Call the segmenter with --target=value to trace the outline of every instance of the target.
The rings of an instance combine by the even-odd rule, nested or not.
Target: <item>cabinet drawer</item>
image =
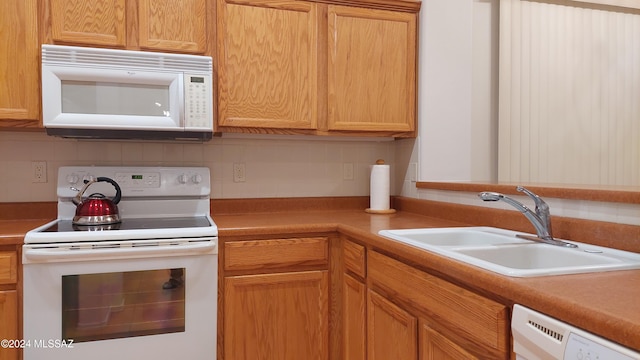
[[[224,264],[225,270],[246,270],[269,269],[283,268],[304,265],[308,266],[315,265],[328,265],[328,237],[310,237],[308,238],[297,238],[277,239],[246,241],[235,241],[225,243],[224,252]]]
[[[398,302],[423,314],[434,323],[447,329],[447,331],[470,341],[477,346],[476,351],[487,352],[496,358],[504,358],[509,350],[508,311],[506,306],[409,266],[405,264],[375,252],[369,252],[368,257],[368,277],[373,287],[392,295],[391,299]]]
[[[17,282],[17,255],[15,251],[0,251],[0,284],[12,284]]]
[[[367,277],[366,276],[366,251],[365,247],[350,241],[345,240],[343,244],[344,265],[346,270],[351,272],[363,278]]]

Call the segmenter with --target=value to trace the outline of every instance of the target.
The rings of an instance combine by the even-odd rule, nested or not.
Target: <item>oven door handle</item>
[[[40,247],[32,248],[25,245],[23,249],[23,258],[26,263],[30,263],[56,261],[73,261],[96,260],[121,259],[143,257],[152,257],[165,256],[169,257],[190,255],[211,254],[217,254],[217,241],[208,241],[204,242],[195,242],[186,244],[174,245],[110,247],[105,245],[97,245],[96,247],[88,249],[73,249],[61,247],[59,248],[44,248]]]

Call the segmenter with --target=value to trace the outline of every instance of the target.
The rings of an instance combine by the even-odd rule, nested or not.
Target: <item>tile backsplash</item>
[[[205,143],[158,142],[136,141],[76,140],[51,137],[41,133],[19,132],[0,132],[0,198],[0,202],[31,202],[56,200],[55,186],[58,167],[75,165],[130,166],[208,166],[212,174],[212,198],[259,198],[282,197],[345,196],[369,196],[369,166],[381,158],[393,165],[395,154],[394,140],[361,140],[348,138],[342,139],[261,137],[229,137],[215,138]],[[32,183],[32,161],[45,161],[47,168],[47,183]],[[245,164],[245,182],[233,182],[233,164]],[[345,175],[345,165],[353,168],[353,177]]]

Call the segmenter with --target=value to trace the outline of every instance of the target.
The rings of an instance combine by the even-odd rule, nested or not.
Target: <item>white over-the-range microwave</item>
[[[141,139],[175,139],[208,140],[213,136],[213,109],[212,58],[206,56],[52,45],[42,45],[42,101],[43,125],[49,135],[78,138]]]

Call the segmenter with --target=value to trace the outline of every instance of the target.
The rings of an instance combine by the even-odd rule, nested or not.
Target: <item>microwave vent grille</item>
[[[53,45],[42,45],[42,63],[52,65],[99,67],[130,70],[134,69],[139,70],[195,72],[212,72],[212,57],[192,55],[137,51],[108,49],[89,48]]]

